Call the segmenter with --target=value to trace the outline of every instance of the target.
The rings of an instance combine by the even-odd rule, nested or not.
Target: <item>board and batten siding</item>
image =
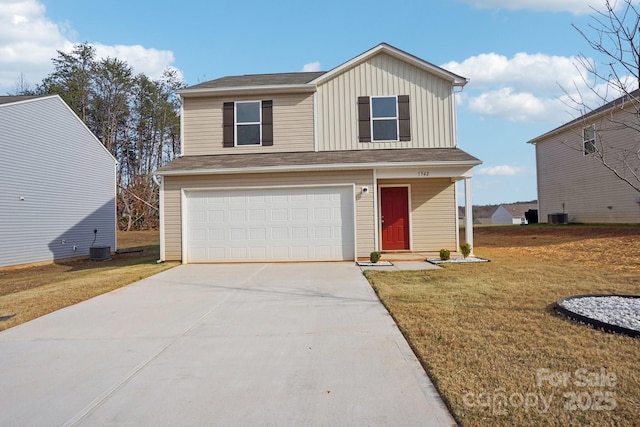
[[[424,178],[422,179],[382,179],[378,181],[379,186],[399,186],[410,185],[410,193],[411,205],[410,209],[411,221],[411,248],[414,252],[437,251],[444,248],[457,251],[456,243],[457,223],[457,211],[455,197],[455,184],[448,178]]]
[[[204,155],[227,154],[285,152],[313,151],[314,138],[313,105],[313,94],[306,93],[270,95],[223,97],[185,97],[183,101],[184,155]],[[268,99],[273,101],[273,146],[257,146],[223,147],[223,102],[250,101],[258,101]]]
[[[373,218],[373,194],[361,194],[361,186],[373,186],[373,174],[370,169],[360,171],[329,171],[306,173],[293,172],[219,175],[177,176],[164,176],[164,196],[165,260],[182,260],[181,197],[181,189],[239,189],[252,187],[289,186],[313,186],[337,184],[355,184],[356,234],[357,257],[368,257],[374,247]]]
[[[453,147],[455,143],[453,110],[455,106],[451,83],[434,75],[384,53],[381,53],[317,86],[318,144],[320,151],[339,150],[355,150],[401,148],[430,148]],[[397,95],[409,95],[410,109],[411,137],[410,141],[360,143],[358,136],[358,110],[357,99],[361,96],[394,96]]]
[[[0,183],[0,267],[48,261],[87,255],[95,237],[95,245],[116,248],[115,160],[58,96],[54,96],[0,105],[0,169],[2,176]]]
[[[640,205],[637,201],[640,194],[627,184],[623,182],[591,155],[584,155],[582,147],[582,125],[549,137],[536,145],[539,215],[540,222],[547,222],[549,214],[567,212],[570,222],[597,223],[640,223]],[[611,148],[632,150],[636,154],[638,137],[637,130],[627,129],[606,130],[611,125],[607,119],[596,123],[603,141]],[[627,157],[628,161],[636,164],[633,166],[640,169],[640,158],[632,156]],[[610,148],[606,152],[613,154],[614,149]],[[617,163],[611,159],[612,165]]]

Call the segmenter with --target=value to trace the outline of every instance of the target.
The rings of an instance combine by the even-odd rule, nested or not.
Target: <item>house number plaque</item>
[[[418,171],[418,177],[428,177],[430,173],[428,172],[430,171]]]

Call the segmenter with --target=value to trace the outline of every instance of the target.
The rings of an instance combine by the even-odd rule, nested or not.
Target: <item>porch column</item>
[[[466,177],[468,178],[464,178],[465,205],[465,239],[467,243],[471,246],[471,251],[470,256],[474,255],[473,228],[473,219],[472,206],[471,187],[470,178]]]

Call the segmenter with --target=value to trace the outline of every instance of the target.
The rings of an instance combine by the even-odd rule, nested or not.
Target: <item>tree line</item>
[[[174,69],[167,68],[159,79],[152,79],[144,74],[134,74],[133,69],[126,62],[116,58],[96,58],[95,48],[88,43],[75,45],[70,54],[58,50],[57,57],[52,59],[54,70],[33,89],[21,79],[16,86],[15,95],[33,95],[58,94],[80,118],[117,160],[116,185],[118,224],[121,230],[157,229],[159,220],[159,188],[152,178],[153,171],[174,159],[180,153],[180,103],[175,91],[186,86]]]

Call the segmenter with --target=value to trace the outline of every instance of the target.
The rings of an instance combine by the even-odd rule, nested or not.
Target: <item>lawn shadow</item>
[[[538,225],[480,227],[474,228],[474,236],[477,247],[502,247],[507,248],[536,247],[575,242],[591,239],[599,239],[632,236],[640,238],[640,225],[635,224],[625,225],[593,225],[579,224],[557,225],[537,224]]]

